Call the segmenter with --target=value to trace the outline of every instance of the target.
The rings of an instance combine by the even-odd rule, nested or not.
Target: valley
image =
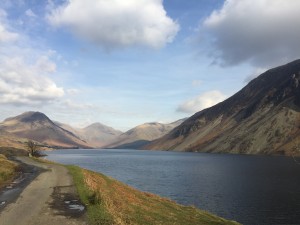
[[[216,105],[198,112],[189,118],[182,119],[168,124],[164,124],[155,122],[139,125],[123,133],[111,127],[96,122],[84,128],[76,128],[60,122],[54,122],[41,112],[26,112],[20,115],[6,119],[0,125],[0,146],[22,148],[27,139],[31,139],[37,142],[42,146],[48,148],[105,148],[136,149],[203,152],[220,153],[277,155],[290,155],[295,156],[300,155],[299,147],[300,139],[300,59],[290,63],[267,71],[253,80],[235,95]]]

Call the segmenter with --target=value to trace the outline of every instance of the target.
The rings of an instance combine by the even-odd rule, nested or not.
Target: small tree
[[[26,147],[29,153],[30,158],[32,156],[37,156],[39,155],[38,150],[38,146],[34,141],[30,140],[29,139],[27,143],[26,141]]]

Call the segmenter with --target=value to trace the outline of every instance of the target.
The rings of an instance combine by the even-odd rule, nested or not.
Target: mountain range
[[[138,126],[124,133],[107,126],[100,123],[94,123],[84,128],[75,128],[67,124],[55,121],[53,121],[44,114],[40,112],[26,112],[20,115],[6,119],[0,123],[0,146],[24,148],[25,144],[24,143],[29,139],[33,140],[39,143],[39,145],[52,148],[139,148],[153,140],[161,137],[166,134],[183,121],[184,120],[179,120],[173,123],[168,124],[154,123],[149,123]]]
[[[169,124],[164,124],[155,122],[142,124],[131,129],[124,133],[99,123],[95,123],[80,129],[74,128],[69,125],[58,122],[54,122],[41,112],[26,112],[15,117],[8,118],[0,123],[0,146],[21,147],[27,139],[31,139],[45,146],[57,148],[127,148],[157,150],[166,150],[225,153],[260,154],[271,154],[300,155],[300,59],[290,63],[267,71],[248,83],[243,89],[224,101],[216,105],[198,112],[189,118],[180,120]]]
[[[88,143],[94,148],[101,148],[115,141],[123,132],[116,130],[111,127],[109,127],[100,123],[94,123],[84,128],[76,128],[72,127],[69,125],[58,122],[55,122],[57,125],[71,132],[77,136],[81,139],[86,141]]]
[[[290,63],[267,71],[253,80],[236,94],[224,101],[212,107],[203,110],[195,114],[162,138],[156,140],[144,147],[146,149],[188,151],[223,153],[264,154],[275,154],[300,155],[300,71],[300,59]]]
[[[173,123],[165,124],[155,122],[151,123],[147,123],[137,126],[122,134],[112,143],[104,147],[111,148],[123,148],[134,149],[141,148],[152,141],[161,137],[167,134],[173,129],[182,123],[185,119],[181,119],[174,122]]]

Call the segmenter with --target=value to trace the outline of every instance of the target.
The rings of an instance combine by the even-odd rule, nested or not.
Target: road
[[[22,192],[15,202],[9,204],[0,212],[0,225],[86,225],[85,218],[85,211],[83,206],[80,202],[76,193],[73,183],[72,178],[65,167],[58,165],[40,163],[26,157],[18,157],[19,160],[29,165],[42,168],[44,172],[40,173]]]

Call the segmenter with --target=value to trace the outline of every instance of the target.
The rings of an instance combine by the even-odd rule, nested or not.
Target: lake
[[[72,164],[105,174],[141,190],[167,197],[185,205],[194,205],[200,208],[228,219],[234,220],[246,225],[300,225],[300,165],[293,158],[277,156],[255,156],[220,154],[192,153],[128,150],[60,150],[47,153],[47,159],[66,164]]]

